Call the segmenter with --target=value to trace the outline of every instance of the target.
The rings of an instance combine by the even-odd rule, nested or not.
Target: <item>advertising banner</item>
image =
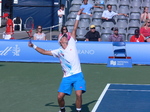
[[[55,58],[51,56],[43,55],[39,53],[35,50],[32,48],[28,47],[28,40],[0,40],[0,61],[5,61],[24,62],[59,62],[59,59]],[[77,43],[77,47],[79,56],[81,63],[103,64],[107,64],[109,55],[110,56],[114,56],[113,51],[112,43],[110,42],[92,42],[78,41]],[[150,48],[150,44],[148,43],[135,43],[127,42],[126,45],[127,56],[131,57],[132,61],[132,64],[150,64],[150,50],[146,48]],[[46,50],[51,50],[56,49],[60,47],[59,43],[56,41],[33,41],[35,40],[31,41],[36,45]]]

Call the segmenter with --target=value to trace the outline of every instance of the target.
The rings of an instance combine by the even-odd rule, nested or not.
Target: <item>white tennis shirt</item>
[[[64,77],[68,77],[70,76],[81,72],[81,68],[80,61],[79,59],[77,50],[76,45],[76,40],[75,42],[74,38],[71,37],[68,43],[68,45],[66,49],[63,49],[61,46],[59,49],[53,50],[51,51],[54,57],[58,57],[60,59],[61,67],[62,65],[62,70],[64,74],[63,78]]]
[[[103,17],[110,19],[112,19],[112,17],[118,14],[119,13],[117,13],[113,11],[109,12],[108,10],[104,10],[102,16]]]

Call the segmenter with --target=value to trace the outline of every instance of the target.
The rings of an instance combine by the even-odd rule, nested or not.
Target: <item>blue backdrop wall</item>
[[[50,26],[58,24],[58,20],[57,11],[59,9],[59,5],[58,0],[18,0],[18,4],[13,4],[13,18],[18,16],[22,18],[23,22],[24,25],[26,19],[31,16],[32,17],[34,18],[35,26],[36,27],[38,25],[42,25],[42,27],[50,27]]]
[[[59,62],[59,60],[58,59],[51,56],[48,56],[40,54],[32,48],[29,48],[28,45],[28,40],[0,40],[0,61],[11,61],[30,62]],[[79,42],[81,41],[77,42],[77,46],[79,57],[81,61],[81,63],[101,63],[105,64],[108,62],[108,58],[109,56],[113,56],[113,51],[112,42]],[[150,64],[150,52],[149,47],[150,49],[150,44],[142,42],[140,43],[127,42],[126,44],[127,54],[129,56],[132,58],[132,63],[135,64]],[[59,48],[59,45],[57,41],[33,41],[33,43],[42,48],[47,49],[45,50],[50,50]]]

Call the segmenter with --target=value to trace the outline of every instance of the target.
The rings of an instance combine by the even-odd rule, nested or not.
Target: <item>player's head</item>
[[[1,17],[7,19],[8,19],[9,15],[8,13],[3,13],[5,14]]]
[[[63,34],[68,32],[67,26],[62,26],[61,31],[62,35]]]
[[[64,34],[59,38],[59,42],[62,47],[64,46],[62,45],[67,45],[68,43],[68,38],[67,34]]]
[[[86,4],[88,3],[88,0],[83,0],[83,3]]]

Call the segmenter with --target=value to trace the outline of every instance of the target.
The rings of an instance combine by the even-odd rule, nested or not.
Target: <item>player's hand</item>
[[[83,10],[85,9],[83,8],[79,10],[77,14],[77,15],[81,15]]]
[[[30,42],[28,42],[28,46],[31,47],[33,47],[33,44]]]

